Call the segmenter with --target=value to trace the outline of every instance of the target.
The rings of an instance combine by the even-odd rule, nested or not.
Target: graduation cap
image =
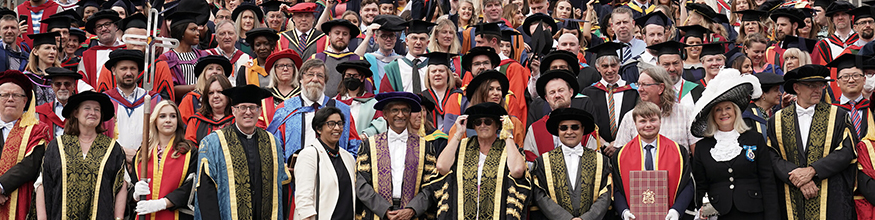
[[[721,24],[725,24],[730,22],[729,21],[728,17],[724,14],[716,14],[712,17],[711,21],[715,23]]]
[[[669,17],[660,11],[655,11],[648,14],[638,18],[634,20],[638,26],[643,28],[644,27],[651,24],[661,26],[668,26],[670,23]]]
[[[539,57],[539,55],[544,55],[549,53],[552,48],[553,44],[553,40],[552,36],[556,33],[552,33],[545,31],[542,23],[539,23],[534,31],[531,35],[531,39],[530,44],[531,42],[532,51],[535,57]]]
[[[741,14],[741,21],[761,21],[765,17],[767,13],[765,11],[753,10],[742,10],[744,11],[740,11],[734,12]]]
[[[126,30],[130,28],[134,28],[147,29],[147,17],[141,13],[138,13],[127,17],[126,18],[121,20],[120,25],[122,29],[122,30]]]
[[[758,10],[770,12],[780,7],[784,2],[783,0],[770,0],[765,2],[758,7]]]
[[[771,14],[770,13],[770,17],[773,21],[777,22],[778,18],[783,17],[790,19],[790,21],[796,23],[798,26],[798,28],[802,28],[806,26],[805,21],[804,23],[804,18],[799,16],[804,14],[802,11],[794,8],[781,8],[779,9],[773,10]]]
[[[15,12],[14,11],[9,9],[5,7],[0,7],[0,17],[2,17],[6,15],[10,15],[17,18],[16,16],[17,16]]]
[[[450,66],[451,60],[454,57],[458,55],[458,54],[445,53],[441,52],[431,52],[431,53],[420,55],[428,58],[427,63],[428,61],[428,65],[441,65]]]
[[[615,56],[619,57],[621,56],[617,54],[617,50],[619,50],[625,47],[625,45],[621,43],[615,42],[606,42],[591,48],[585,50],[594,53],[596,53],[596,57],[593,59],[597,59],[601,57],[608,56]]]
[[[742,47],[736,46],[730,50],[726,53],[723,55],[728,58],[726,59],[725,60],[725,66],[732,66],[732,65],[735,61],[741,57],[745,56],[745,54],[740,52]]]
[[[853,21],[856,21],[860,19],[867,18],[875,18],[875,15],[873,15],[873,7],[871,6],[861,6],[850,11],[847,13],[853,16]]]
[[[566,19],[559,23],[561,24],[558,25],[561,25],[563,29],[572,30],[580,30],[580,22],[587,22],[584,20],[570,19]]]
[[[408,29],[406,33],[409,34],[424,33],[429,34],[429,29],[433,26],[437,24],[420,20],[412,20],[407,23],[408,25]],[[478,30],[479,32],[479,27]]]
[[[798,8],[798,10],[802,12],[802,17],[805,18],[813,18],[815,12],[814,9],[810,8]]]
[[[826,17],[831,17],[837,13],[841,13],[842,12],[847,13],[856,7],[849,2],[841,1],[835,1],[829,5],[825,12]]]
[[[259,22],[263,22],[264,14],[260,8],[252,3],[248,2],[246,2],[236,7],[232,13],[232,20],[236,21],[239,15],[243,12],[248,10],[253,12],[256,16]]]
[[[272,1],[267,1],[263,3],[260,5],[262,8],[265,14],[268,12],[277,11],[279,11],[282,4],[283,5],[287,3],[283,2],[274,0]]]
[[[56,16],[54,15],[40,21],[40,23],[42,23],[46,25],[46,30],[50,30],[56,28],[60,28],[65,29],[70,28],[73,21],[73,18],[66,16]]]
[[[48,33],[32,34],[27,35],[29,38],[33,40],[33,47],[38,49],[40,45],[45,44],[50,44],[55,45],[57,44],[56,37],[60,37],[61,36],[59,32],[46,32]]]
[[[74,10],[64,10],[64,11],[57,13],[49,17],[61,16],[65,16],[70,18],[74,20],[75,21],[80,21],[82,20],[82,16]]]
[[[690,45],[693,46],[702,46],[702,51],[700,55],[700,56],[711,55],[724,55],[725,50],[724,43],[726,42],[715,42],[717,43],[712,43],[696,45]]]
[[[126,15],[129,15],[137,11],[134,5],[128,0],[117,0],[113,2],[111,2],[111,1],[103,3],[103,9],[111,9],[114,7],[120,7],[124,9],[126,13]]]
[[[704,4],[696,3],[688,3],[685,8],[689,11],[698,13],[708,20],[712,20],[715,15],[717,14],[711,7]]]
[[[378,15],[374,18],[373,22],[381,25],[378,30],[385,31],[396,32],[403,31],[407,27],[407,23],[402,17],[395,15]]]
[[[195,18],[197,26],[203,26],[207,24],[210,18],[211,13],[210,6],[206,1],[200,0],[180,0],[177,7],[177,12],[189,12],[197,14]],[[255,13],[259,13],[259,11]]]
[[[672,41],[668,41],[657,44],[652,45],[647,47],[649,49],[656,51],[657,57],[657,58],[662,55],[671,54],[681,54],[681,51],[687,46],[686,44],[671,40]]]
[[[831,4],[832,0],[815,0],[813,3],[812,7],[819,6],[823,8],[823,9],[827,9],[830,4]]]
[[[77,37],[80,43],[85,42],[87,39],[87,34],[82,30],[78,28],[72,28],[72,26],[69,30],[70,37],[71,36]]]
[[[270,42],[279,40],[279,36],[276,30],[269,28],[264,27],[260,28],[255,28],[246,32],[246,42],[250,44],[250,45],[254,45],[254,41],[257,37],[261,36],[265,36]]]
[[[505,29],[507,30],[501,30],[502,35],[501,37],[501,41],[512,41],[514,35],[521,35],[520,33],[515,30],[509,29]]]
[[[197,22],[196,18],[198,14],[197,13],[182,11],[177,11],[170,15],[165,18],[171,20],[171,22],[170,27],[174,27],[178,25],[186,25],[190,23],[194,23],[197,24]]]
[[[101,8],[101,5],[103,5],[105,1],[101,0],[80,0],[75,4],[79,6],[78,9],[83,10],[87,7],[92,7]]]
[[[499,26],[499,22],[487,23],[483,22],[485,23],[480,23],[476,25],[475,34],[475,36],[478,35],[488,34],[489,35],[501,36],[501,30]]]
[[[827,64],[826,66],[836,68],[837,71],[842,71],[840,70],[850,68],[857,67],[861,69],[864,64],[869,58],[861,55],[852,54],[848,53],[849,54],[843,54]]]
[[[780,47],[784,49],[797,48],[803,51],[810,53],[814,52],[813,51],[818,40],[812,39],[802,38],[800,37],[787,35],[781,43]]]
[[[551,28],[551,34],[556,34],[557,31],[558,33],[558,27],[555,22],[555,21],[551,16],[541,13],[537,13],[526,17],[522,27],[524,32],[530,36],[533,34],[533,30],[531,30],[531,25],[536,22],[543,22],[550,26]]]
[[[713,33],[712,32],[712,31],[700,25],[693,25],[689,26],[684,26],[676,27],[685,33],[683,37],[695,37],[699,38],[704,39],[705,34]]]
[[[865,1],[860,2],[862,3],[870,6],[875,6],[875,0],[869,0]]]
[[[266,90],[259,87],[259,86],[248,84],[250,85],[246,85],[229,88],[222,91],[222,93],[231,99],[231,106],[237,105],[243,103],[250,103],[260,105],[262,100],[272,96],[272,94]]]

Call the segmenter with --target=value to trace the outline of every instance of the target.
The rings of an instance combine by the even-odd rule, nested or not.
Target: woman
[[[237,31],[234,22],[224,20],[215,25],[216,32],[215,37],[219,45],[215,48],[206,50],[207,53],[211,55],[222,55],[232,63],[232,71],[230,81],[231,79],[232,85],[236,85],[236,79],[239,75],[236,71],[242,66],[244,66],[251,61],[251,57],[247,54],[235,47],[238,37]]]
[[[224,75],[227,78],[231,73],[231,63],[224,56],[216,55],[210,55],[199,58],[195,68],[195,72],[197,75],[197,81],[195,84],[195,89],[188,93],[184,96],[180,105],[181,118],[185,123],[197,111],[201,108],[201,104],[200,98],[204,92],[208,90],[209,82],[212,77]]]
[[[804,65],[812,64],[811,57],[807,51],[803,51],[797,48],[789,48],[784,52],[783,56],[784,60],[784,64],[783,69],[787,71],[790,71]]]
[[[702,54],[700,59],[703,64],[705,74],[703,78],[694,82],[698,83],[704,87],[707,87],[708,83],[722,70],[725,64],[725,59],[723,43],[712,43],[710,44],[704,44],[702,47]],[[756,69],[753,70],[756,72]]]
[[[434,110],[428,113],[432,116],[428,119],[432,121],[437,128],[443,130],[444,128],[444,118],[445,112],[444,108],[451,99],[450,97],[454,94],[461,94],[462,90],[456,89],[456,81],[451,77],[449,64],[446,53],[442,56],[438,56],[430,57],[428,61],[429,65],[427,67],[427,79],[425,85],[426,89],[420,93],[423,96],[431,103],[436,103]]]
[[[420,137],[426,138],[426,144],[432,146],[426,146],[426,149],[435,149],[435,155],[443,149],[446,145],[448,136],[435,127],[435,123],[432,119],[434,118],[433,113],[437,107],[434,102],[431,101],[421,94],[418,94],[419,97],[422,111],[416,112],[411,112],[408,126],[408,130],[413,131],[417,131]]]
[[[678,27],[679,30],[684,31],[684,35],[680,42],[690,45],[695,45],[693,46],[689,46],[684,49],[685,50],[684,69],[687,70],[691,70],[701,68],[702,66],[700,59],[702,48],[700,45],[704,43],[706,38],[711,31],[704,27],[699,25],[695,25],[691,26],[684,26]],[[687,79],[689,81],[693,80]]]
[[[742,54],[738,54],[738,55],[735,59],[731,61],[731,68],[739,70],[742,74],[753,74],[753,70],[751,66],[751,59],[748,57]]]
[[[191,210],[188,210],[188,200],[191,195],[193,180],[186,181],[187,177],[196,173],[197,165],[197,150],[193,149],[194,143],[189,142],[184,139],[185,125],[175,104],[170,100],[163,100],[156,105],[150,117],[148,157],[142,158],[139,152],[134,159],[137,163],[130,174],[130,180],[142,180],[135,184],[133,196],[133,201],[139,201],[135,206],[138,214],[146,214],[149,219],[163,220],[192,219]],[[146,169],[145,175],[141,175],[143,163],[145,163]],[[148,182],[140,179],[144,178],[154,180]],[[141,196],[145,196],[146,200],[140,200]]]
[[[470,26],[478,23],[476,15],[474,8],[475,9],[473,2],[470,0],[460,0],[461,2],[459,7],[459,11],[458,30],[460,32],[466,30]]]
[[[171,37],[179,40],[179,46],[159,56],[158,60],[166,61],[171,71],[173,80],[175,97],[180,97],[195,89],[194,85],[197,79],[197,74],[194,73],[195,65],[199,57],[207,56],[207,54],[195,46],[199,44],[200,32],[194,18],[197,13],[181,12],[172,14],[170,19],[174,19],[169,27]]]
[[[300,152],[294,168],[294,179],[296,187],[294,194],[294,220],[309,219],[327,220],[332,219],[354,219],[353,211],[356,198],[355,185],[355,160],[351,154],[345,150],[338,149],[338,143],[345,119],[344,114],[341,110],[335,107],[324,107],[313,114],[312,127],[319,139],[319,143],[309,143]]]
[[[575,14],[575,10],[580,10],[573,7],[572,8],[572,3],[568,0],[560,0],[556,2],[554,2],[555,6],[555,9],[552,16],[553,18],[558,20],[575,19],[579,19],[580,15],[579,14]]]
[[[245,85],[250,84],[262,87],[266,87],[270,84],[269,67],[265,66],[268,58],[274,51],[276,44],[279,39],[279,36],[275,30],[268,28],[257,28],[247,32],[246,42],[251,43],[253,51],[256,55],[251,61],[237,70],[236,85]]]
[[[445,112],[444,125],[443,129],[449,132],[444,132],[453,135],[459,133],[455,130],[464,129],[464,127],[455,127],[453,123],[456,122],[456,118],[470,106],[488,102],[498,104],[503,107],[505,112],[509,109],[515,109],[507,106],[513,104],[517,98],[514,94],[508,94],[509,83],[506,76],[500,72],[495,70],[486,70],[475,77],[468,85],[464,93],[453,93],[449,98],[444,107]],[[513,140],[518,146],[522,146],[525,134],[524,125],[513,113],[509,113],[511,122],[515,128],[521,129],[514,129]],[[466,137],[474,134],[474,130],[470,130],[466,133],[462,132]],[[519,114],[527,114],[525,113],[516,113]]]
[[[114,106],[107,95],[88,91],[71,96],[62,113],[65,118],[65,134],[51,141],[46,148],[42,170],[42,184],[37,187],[37,195],[43,195],[44,206],[40,205],[40,198],[37,198],[37,214],[51,219],[120,219],[124,217],[128,188],[123,179],[125,168],[125,154],[120,145],[113,139],[103,134],[105,130],[103,122],[112,119],[114,115]]]
[[[749,10],[735,14],[739,14],[746,13],[741,19],[741,24],[739,34],[736,39],[736,44],[742,45],[746,45],[745,42],[751,35],[757,34],[761,34],[761,35],[766,33],[766,26],[761,21],[761,17],[757,14],[752,13],[764,13],[764,12]]]
[[[374,106],[377,102],[374,94],[366,89],[365,84],[368,78],[372,77],[373,74],[370,69],[370,64],[366,61],[346,61],[336,65],[336,71],[342,75],[343,79],[337,88],[338,94],[334,99],[349,105],[352,119],[352,121],[357,121],[355,129],[360,136],[369,137],[386,131],[387,126],[382,119],[376,112]],[[378,126],[372,125],[376,120],[381,121]]]
[[[430,35],[428,49],[429,52],[438,52],[454,54],[459,54],[461,49],[460,41],[457,34],[454,30],[457,29],[450,19],[440,19]],[[461,56],[456,56],[451,61],[450,70],[457,78],[463,74],[461,64]]]
[[[689,11],[686,19],[682,24],[686,26],[693,25],[699,25],[704,27],[708,29],[714,33],[714,35],[710,37],[712,42],[727,41],[726,36],[728,36],[727,32],[721,24],[715,23],[713,22],[713,18],[712,16],[717,14],[710,6],[703,4],[694,3],[690,3],[685,6]]]
[[[813,22],[813,17],[809,15],[811,14],[809,13],[808,12],[804,20],[805,24],[805,27],[798,28],[797,31],[799,37],[802,37],[810,39],[818,39],[817,36],[817,31],[811,31],[814,30],[820,30],[821,26],[817,22]]]
[[[360,26],[359,15],[354,11],[346,11],[341,15],[341,19],[345,19],[349,21],[356,26]]]
[[[200,107],[198,111],[188,119],[187,127],[185,133],[185,139],[197,144],[203,138],[214,131],[222,128],[230,124],[235,120],[231,112],[231,106],[229,98],[222,93],[222,91],[231,87],[230,83],[225,77],[219,76],[213,76],[207,82],[204,90],[204,94],[200,96]]]
[[[742,115],[746,124],[754,130],[761,134],[765,140],[767,138],[768,125],[767,121],[773,114],[774,107],[780,105],[782,101],[782,94],[781,87],[784,82],[783,77],[772,73],[761,73],[755,75],[758,79],[761,86],[762,95],[758,96],[752,94],[752,101],[747,107]]]
[[[767,72],[771,72],[775,73],[779,75],[783,75],[783,72],[780,67],[767,62],[765,54],[767,48],[770,42],[766,37],[760,34],[753,34],[748,36],[744,43],[743,50],[746,55],[751,58],[751,62],[753,69],[754,73]]]
[[[760,95],[758,79],[751,75],[742,75],[736,71],[728,71],[721,74],[715,81],[720,82],[706,88],[701,99],[696,104],[694,111],[696,115],[690,131],[693,135],[704,138],[696,143],[698,150],[693,153],[692,167],[696,190],[696,196],[694,200],[700,208],[700,216],[705,217],[717,215],[719,219],[737,219],[744,220],[767,219],[778,219],[779,211],[773,171],[767,145],[763,136],[746,125],[742,119],[740,107],[749,104],[751,94]],[[710,200],[710,204],[698,203],[706,198]]]
[[[274,107],[290,98],[300,94],[300,87],[299,83],[296,79],[298,70],[302,64],[302,60],[294,50],[288,49],[270,55],[266,62],[266,67],[272,68],[269,75],[272,75],[268,88],[274,97],[270,98]],[[276,65],[278,62],[282,62],[283,66]],[[291,66],[288,66],[288,62],[291,62]]]
[[[736,0],[731,2],[730,10],[736,13],[730,13],[730,21],[735,31],[740,33],[739,29],[742,25],[742,14],[736,12],[738,12],[746,10],[751,10],[755,9],[752,3],[752,1],[748,0]]]
[[[34,47],[30,54],[23,73],[32,81],[35,95],[34,97],[36,101],[35,106],[43,105],[44,103],[55,102],[55,96],[48,79],[44,78],[47,74],[43,71],[51,67],[60,67],[60,61],[58,57],[58,49],[55,38],[61,36],[58,33],[52,32],[48,33],[27,35],[32,39],[34,39]]]
[[[516,28],[523,24],[525,17],[522,13],[521,9],[515,4],[508,4],[503,7],[502,19],[503,18],[506,20],[510,23],[512,28]]]
[[[246,41],[247,37],[246,35],[248,31],[258,28],[263,27],[262,23],[263,21],[263,13],[260,7],[257,6],[250,3],[244,3],[235,8],[232,13],[232,19],[236,25],[236,29],[238,34],[238,39],[235,46],[238,49],[247,54],[251,57],[255,57],[253,45]]]

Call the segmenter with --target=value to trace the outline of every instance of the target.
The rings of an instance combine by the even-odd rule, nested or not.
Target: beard
[[[332,48],[337,51],[342,51],[347,48],[348,44],[348,43],[341,41],[336,41],[331,43]]]
[[[875,34],[875,30],[871,29],[864,29],[861,33],[860,31],[861,37],[861,38],[866,39],[872,39]]]
[[[679,75],[669,74],[670,79],[672,83],[672,86],[681,80],[681,75]]]
[[[62,101],[67,101],[71,95],[71,92],[68,90],[58,90],[55,95],[57,100]]]
[[[314,101],[320,97],[320,96],[324,91],[324,85],[321,84],[317,82],[311,82],[306,84],[305,84],[303,89],[302,91],[302,95],[308,99]]]

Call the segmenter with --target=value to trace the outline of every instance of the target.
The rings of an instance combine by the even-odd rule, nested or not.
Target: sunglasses
[[[479,126],[482,124],[487,126],[491,126],[494,122],[494,120],[490,118],[480,118],[473,120],[473,126]]]
[[[567,125],[560,125],[559,128],[560,131],[565,131],[569,129],[576,131],[580,129],[582,127],[579,125],[575,125],[577,124],[569,126]]]

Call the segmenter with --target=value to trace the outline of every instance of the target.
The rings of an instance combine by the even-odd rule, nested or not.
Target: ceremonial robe
[[[155,61],[155,75],[154,75],[152,91],[158,93],[162,97],[171,100],[176,100],[175,93],[173,89],[174,84],[174,80],[171,74],[170,68],[168,66],[167,62],[163,61]],[[110,70],[104,67],[101,67],[100,78],[95,87],[97,91],[95,92],[105,92],[117,87],[116,81],[115,77]],[[137,77],[137,85],[142,88],[143,84],[144,70],[141,70]],[[79,91],[83,91],[81,88]]]
[[[695,190],[692,184],[691,172],[691,168],[689,164],[689,154],[687,150],[665,136],[659,135],[656,140],[656,155],[653,155],[653,164],[654,170],[663,170],[668,171],[668,200],[670,208],[675,210],[683,216],[686,209],[694,197]],[[630,182],[629,178],[631,171],[636,171],[645,170],[645,154],[640,136],[637,136],[616,152],[612,160],[612,168],[614,208],[619,212],[629,208]]]
[[[609,95],[607,87],[602,83],[598,83],[584,89],[582,93],[590,98],[596,111],[593,114],[596,124],[599,128],[599,134],[606,142],[612,142],[616,139],[616,134],[612,134],[610,122],[611,117],[609,111],[608,101],[606,96]],[[637,89],[637,85],[633,84],[627,84],[614,89],[614,93],[623,93],[622,100],[615,100],[615,102],[621,101],[620,109],[615,109],[615,113],[617,130],[619,131],[620,124],[625,116],[625,114],[633,109],[637,103],[639,96]],[[621,145],[626,143],[620,143]]]
[[[164,146],[156,145],[148,151],[148,159],[146,163],[146,172],[141,171],[142,163],[142,158],[140,153],[136,154],[133,160],[137,162],[133,168],[133,172],[129,173],[131,180],[137,180],[141,179],[141,173],[145,174],[144,178],[151,179],[148,184],[151,191],[150,195],[146,195],[146,200],[166,199],[172,203],[173,207],[160,211],[146,215],[146,219],[165,220],[182,220],[193,219],[193,210],[189,209],[189,199],[193,192],[193,184],[196,173],[198,160],[197,152],[197,148],[192,147],[188,152],[182,153],[177,151],[170,146],[159,152],[158,148],[164,148]],[[129,200],[131,207],[136,207],[136,201]],[[171,139],[171,143],[175,141]]]
[[[307,41],[300,41],[300,34],[297,29],[293,28],[294,29],[283,32],[279,34],[280,38],[275,51],[280,51],[286,49],[292,49],[303,58],[309,57],[314,54],[323,52],[328,45],[327,35],[320,31],[313,28],[307,32]]]
[[[188,122],[190,118],[197,112],[199,111],[201,102],[201,95],[199,91],[193,90],[184,95],[179,105],[180,116],[184,122]]]
[[[537,206],[537,211],[532,212],[531,219],[570,219],[576,217],[582,219],[602,219],[611,203],[611,174],[610,159],[593,150],[584,149],[579,161],[578,172],[572,174],[568,172],[563,149],[560,147],[541,154],[534,163],[531,174],[534,181],[533,194],[533,209]],[[587,148],[598,147],[597,139],[590,135],[586,135],[581,147],[588,144]],[[576,181],[572,182],[569,175],[576,175]]]
[[[373,107],[377,102],[373,93],[366,93],[361,96],[352,98],[345,99],[340,95],[336,96],[334,99],[348,105],[350,108],[350,113],[354,121],[358,121],[355,128],[358,134],[365,134],[369,137],[385,132],[388,125],[381,117],[382,113],[378,113]]]
[[[156,92],[146,92],[142,88],[136,87],[134,94],[139,95],[133,103],[128,101],[116,87],[103,93],[108,95],[114,106],[115,110],[114,124],[113,128],[107,128],[115,133],[113,137],[118,140],[118,144],[127,149],[136,148],[140,148],[143,136],[142,131],[143,131],[144,103],[144,99],[146,95],[151,96],[151,103],[150,108],[154,108],[162,99]]]
[[[343,74],[336,71],[336,66],[339,64],[348,61],[356,61],[361,60],[361,57],[352,52],[347,52],[337,53],[326,50],[315,54],[310,57],[324,61],[327,76],[324,88],[324,94],[330,97],[334,97],[338,95],[338,87],[343,79]],[[372,86],[362,85],[366,92],[370,92],[372,90]],[[270,68],[269,66],[264,68]],[[422,85],[424,86],[424,80]]]
[[[742,114],[743,119],[746,125],[750,127],[752,130],[756,131],[762,135],[766,140],[768,137],[768,122],[769,116],[764,110],[760,108],[754,103],[750,103],[744,110]]]
[[[514,94],[525,94],[531,73],[528,69],[525,68],[516,61],[512,59],[503,59],[500,63],[496,70],[506,75],[509,82],[508,91]],[[527,105],[526,100],[522,97],[520,97],[516,100],[508,101],[508,105],[506,108],[509,114],[517,117],[522,121],[527,121]],[[473,74],[466,74],[463,79],[463,87],[467,87],[470,82],[474,78]]]
[[[202,113],[198,112],[188,119],[185,135],[185,139],[193,142],[197,144],[205,137],[214,131],[226,127],[226,126],[234,123],[235,119],[233,115],[227,114],[222,118],[218,120],[214,120],[212,116],[204,116]]]
[[[119,49],[124,49],[126,46],[120,42],[116,42],[116,46],[110,46],[98,45],[92,46],[83,52],[82,57],[82,62],[79,63],[78,72],[83,76],[82,80],[83,80],[93,87],[98,87],[99,80],[103,74],[104,75],[111,72],[101,72],[101,70],[104,66],[105,62],[109,59],[109,53],[114,50]],[[112,86],[107,88],[113,88]]]
[[[875,205],[872,204],[875,202],[875,160],[873,160],[873,156],[875,156],[875,130],[869,130],[866,136],[856,145],[856,149],[858,156],[856,166],[858,170],[856,177],[857,190],[854,195],[854,202],[857,215],[857,219],[862,220],[875,218]],[[871,127],[875,127],[875,124],[872,118],[868,118],[867,123]]]
[[[26,219],[28,211],[31,210],[32,201],[32,197],[34,190],[33,183],[40,174],[44,154],[46,150],[45,146],[52,136],[49,130],[50,125],[33,120],[25,120],[19,119],[0,145],[2,149],[0,160],[0,184],[3,188],[4,192],[8,199],[4,205],[0,206],[0,218],[14,220],[22,220]]]
[[[269,124],[266,130],[280,139],[278,143],[282,148],[285,156],[284,161],[288,161],[294,153],[306,146],[305,129],[312,129],[310,124],[304,120],[304,113],[316,111],[310,106],[303,106],[304,101],[300,95],[289,99],[278,106],[272,120]],[[338,145],[339,147],[346,150],[355,156],[361,143],[358,133],[354,130],[355,124],[354,120],[345,120],[342,133]],[[322,103],[324,107],[331,106],[336,107],[342,111],[347,119],[350,118],[350,110],[348,105],[325,96]]]

